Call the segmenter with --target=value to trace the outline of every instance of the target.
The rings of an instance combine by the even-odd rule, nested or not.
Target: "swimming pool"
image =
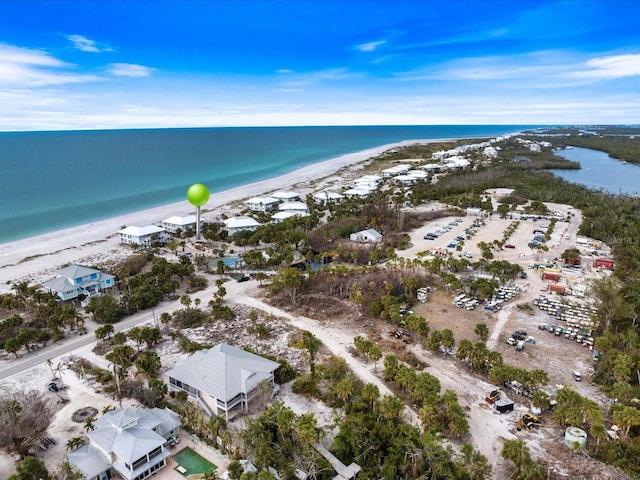
[[[236,255],[236,256],[221,257],[214,259],[209,263],[210,267],[214,269],[217,268],[218,263],[221,259],[227,269],[233,269],[241,267],[243,263],[241,257]]]
[[[218,467],[200,455],[189,447],[186,447],[174,455],[173,458],[182,469],[175,468],[185,477],[188,477],[189,475],[206,473],[215,471]]]

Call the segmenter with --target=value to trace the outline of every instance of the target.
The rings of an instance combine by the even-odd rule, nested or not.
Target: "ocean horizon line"
[[[80,133],[87,132],[134,132],[139,131],[143,132],[150,131],[187,130],[238,129],[303,129],[326,128],[393,128],[430,127],[440,127],[444,128],[457,127],[522,127],[527,129],[542,128],[561,128],[575,126],[570,124],[554,124],[526,125],[495,123],[487,123],[483,124],[479,123],[459,124],[451,123],[453,124],[374,124],[368,125],[364,124],[358,125],[257,125],[238,126],[236,125],[216,126],[161,126],[139,127],[112,127],[108,128],[104,127],[69,129],[68,128],[60,129],[16,130],[0,130],[0,135],[5,134],[21,134],[53,133],[76,132]]]

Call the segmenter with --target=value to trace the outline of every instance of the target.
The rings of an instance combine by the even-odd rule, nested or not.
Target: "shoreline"
[[[187,202],[185,193],[185,200],[47,233],[10,242],[0,244],[0,292],[10,291],[10,283],[27,280],[36,283],[50,279],[57,268],[74,263],[97,264],[129,255],[133,250],[119,242],[118,232],[123,226],[155,224],[170,216],[191,213],[196,209]],[[389,150],[415,144],[423,144],[443,142],[449,139],[413,139],[383,145],[322,161],[282,175],[215,193],[203,208],[202,215],[203,220],[210,220],[230,211],[234,203],[250,197],[266,194],[281,189],[295,189],[304,194],[324,189],[328,180],[339,181],[339,171],[346,167],[356,168],[360,164]]]

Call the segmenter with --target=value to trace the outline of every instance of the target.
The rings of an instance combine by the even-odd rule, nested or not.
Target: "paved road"
[[[95,328],[101,326],[88,319],[86,325],[88,331],[87,335],[77,335],[49,345],[31,353],[22,353],[20,358],[8,361],[0,371],[0,380],[19,374],[36,366],[45,364],[47,360],[65,356],[77,350],[96,342],[96,338],[94,334]],[[163,312],[171,312],[185,307],[178,301],[162,302],[151,311],[141,311],[113,325],[114,331],[118,332],[126,330],[134,326],[154,322],[154,313],[157,319]],[[218,276],[209,276],[209,287],[205,290],[190,295],[194,301],[198,297],[201,301],[201,305],[205,306],[213,298],[213,294],[217,289],[215,282]],[[224,284],[228,295],[235,295],[241,293],[255,285],[255,281],[240,283],[230,280]]]

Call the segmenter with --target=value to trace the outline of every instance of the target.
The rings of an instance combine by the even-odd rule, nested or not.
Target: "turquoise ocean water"
[[[212,193],[278,176],[308,165],[389,143],[415,139],[491,137],[521,131],[536,126],[496,125],[490,126],[413,126],[333,127],[214,128],[0,133],[0,243],[11,241],[157,206],[184,200],[187,188],[195,182],[205,183]]]

